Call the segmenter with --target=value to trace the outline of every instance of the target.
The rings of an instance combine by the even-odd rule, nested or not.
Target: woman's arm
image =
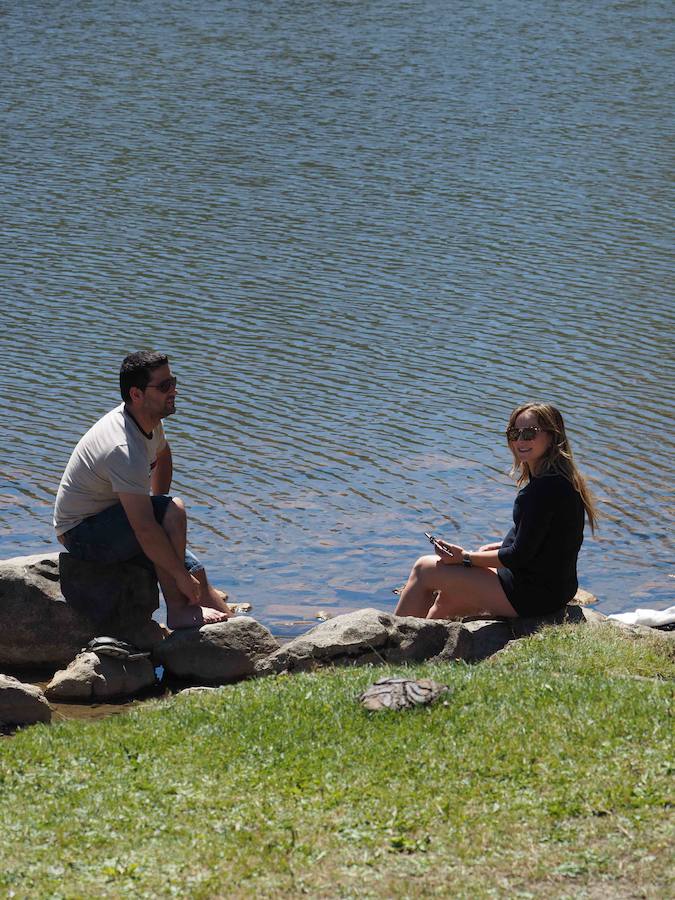
[[[503,541],[497,541],[499,542],[494,542],[483,545],[479,548],[479,552],[481,552],[493,550],[497,550],[501,548],[503,544]]]
[[[441,562],[447,565],[458,565],[467,564],[464,560],[468,557],[471,566],[482,568],[496,568],[502,565],[500,561],[497,548],[501,547],[501,543],[497,544],[495,549],[491,549],[487,550],[483,548],[478,551],[467,551],[459,545],[453,545],[445,541],[439,539],[436,544],[442,548],[447,548],[447,553],[441,552],[438,554]]]

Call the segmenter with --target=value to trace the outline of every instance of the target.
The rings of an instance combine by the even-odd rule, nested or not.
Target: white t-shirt
[[[156,463],[157,455],[167,444],[162,425],[158,424],[149,439],[126,411],[123,403],[104,416],[82,437],[72,453],[59,485],[54,512],[54,526],[59,536],[77,525],[84,519],[101,512],[119,501],[119,493],[149,494],[151,473]]]

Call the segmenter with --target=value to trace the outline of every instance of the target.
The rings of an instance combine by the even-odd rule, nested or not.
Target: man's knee
[[[166,530],[173,528],[180,527],[184,528],[187,522],[187,518],[185,505],[181,498],[173,496],[167,507],[162,523]]]

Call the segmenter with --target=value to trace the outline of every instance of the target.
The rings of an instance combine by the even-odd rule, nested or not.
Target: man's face
[[[142,409],[146,414],[159,419],[172,415],[175,411],[176,390],[176,381],[172,374],[168,364],[151,371],[150,380],[143,394]]]

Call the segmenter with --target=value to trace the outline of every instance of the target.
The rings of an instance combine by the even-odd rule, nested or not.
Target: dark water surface
[[[116,374],[123,355],[144,345],[167,349],[180,382],[177,415],[166,422],[176,465],[175,488],[190,506],[192,542],[217,582],[280,635],[296,634],[320,609],[332,614],[370,604],[388,610],[412,560],[427,548],[422,532],[429,529],[471,547],[507,532],[514,493],[502,432],[510,409],[525,398],[551,398],[565,413],[577,457],[599,497],[603,519],[597,540],[586,540],[580,560],[580,585],[598,595],[603,613],[673,602],[673,404],[672,128],[673,64],[669,54],[673,7],[670,2],[395,2],[104,2],[7,4],[0,7],[2,66],[0,152],[0,411],[3,439],[0,497],[0,556],[7,557],[52,549],[51,510],[58,481],[77,438],[117,401]]]

